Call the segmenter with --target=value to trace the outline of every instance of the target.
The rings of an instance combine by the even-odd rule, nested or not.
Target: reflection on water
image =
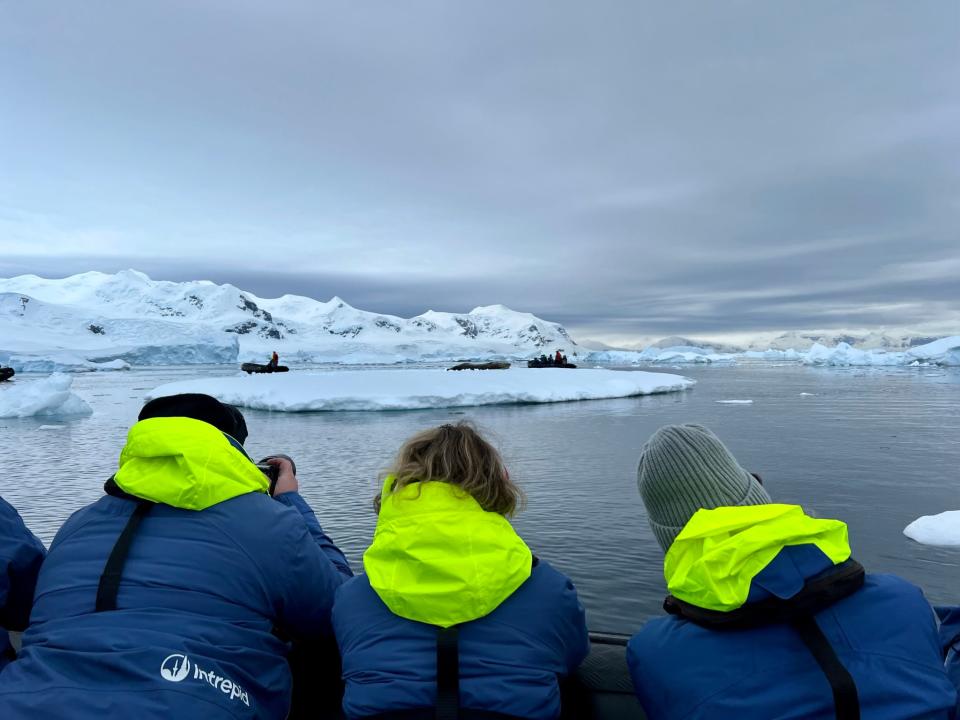
[[[687,393],[608,401],[416,411],[289,414],[248,411],[248,448],[254,459],[279,450],[296,457],[302,488],[326,528],[358,569],[375,525],[371,502],[378,474],[405,437],[423,427],[468,417],[493,435],[502,448],[512,474],[529,495],[528,509],[515,523],[534,551],[574,578],[594,629],[630,632],[647,616],[658,613],[664,591],[661,554],[648,528],[635,483],[636,458],[645,439],[663,423],[698,422],[714,429],[748,469],[758,471],[776,501],[799,503],[821,516],[847,520],[855,555],[870,571],[898,573],[921,585],[934,603],[960,601],[960,551],[919,546],[902,535],[902,528],[919,515],[960,508],[960,371],[921,369],[838,370],[758,365],[721,368],[695,367],[682,370],[700,383]],[[94,407],[94,416],[79,420],[0,420],[0,493],[19,508],[32,528],[48,542],[72,510],[96,499],[114,468],[128,426],[134,422],[145,392],[162,383],[202,375],[230,375],[232,369],[204,367],[77,375],[73,389]],[[754,400],[751,405],[716,403],[731,398]]]

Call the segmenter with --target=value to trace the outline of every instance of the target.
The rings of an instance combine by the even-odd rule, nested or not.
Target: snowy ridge
[[[41,365],[48,369],[98,369],[85,366],[119,360],[134,365],[225,363],[250,360],[264,362],[275,349],[283,360],[344,363],[399,362],[449,358],[524,357],[561,348],[571,355],[579,348],[560,325],[498,305],[480,307],[463,314],[430,311],[409,319],[358,310],[337,297],[325,302],[293,294],[266,300],[232,286],[203,281],[178,283],[152,280],[143,273],[131,270],[111,274],[89,272],[62,279],[44,279],[31,274],[0,280],[0,361],[20,371]]]
[[[403,410],[522,403],[543,403],[627,397],[685,390],[693,386],[696,381],[674,374],[604,370],[571,370],[546,368],[455,372],[433,369],[380,370],[309,372],[202,379],[171,383],[157,387],[148,394],[147,399],[182,393],[200,392],[212,395],[224,402],[248,408],[283,412]]]

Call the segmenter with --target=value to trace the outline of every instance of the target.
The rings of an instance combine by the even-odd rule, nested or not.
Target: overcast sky
[[[675,334],[716,336],[788,329],[906,327],[960,331],[960,7],[956,0],[753,2],[412,1],[110,0],[0,0],[0,276],[139,268],[157,279],[213,279],[270,297],[291,291],[324,299],[337,294],[357,307],[403,315],[500,303],[562,322],[579,336],[619,341]]]

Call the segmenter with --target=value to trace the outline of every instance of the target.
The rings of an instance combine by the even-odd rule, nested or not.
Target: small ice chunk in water
[[[48,377],[33,381],[17,381],[16,385],[0,388],[0,418],[19,418],[35,416],[57,416],[88,415],[92,413],[92,408],[82,399],[71,391],[72,377],[66,374],[56,373]]]
[[[714,401],[720,404],[728,404],[745,405],[754,403],[752,399],[731,399],[727,400],[720,400]]]
[[[801,391],[800,396],[814,396],[814,394],[812,393],[806,392],[802,392]]]
[[[951,511],[946,511],[936,515],[922,516],[908,525],[903,531],[904,535],[922,544],[937,546],[960,546],[960,509]]]

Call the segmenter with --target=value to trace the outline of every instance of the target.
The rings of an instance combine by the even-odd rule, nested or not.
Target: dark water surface
[[[292,414],[246,411],[250,435],[246,445],[254,459],[272,452],[287,452],[297,459],[302,492],[314,506],[324,527],[360,570],[362,553],[371,539],[375,520],[371,504],[377,475],[408,434],[425,427],[468,417],[490,433],[501,446],[513,477],[526,490],[530,504],[514,523],[535,552],[572,577],[588,610],[591,629],[631,632],[649,615],[659,613],[664,590],[661,553],[649,530],[636,487],[635,465],[642,443],[663,423],[698,422],[713,428],[748,469],[759,472],[775,501],[801,504],[821,516],[846,520],[855,556],[872,572],[895,572],[921,585],[933,603],[960,602],[960,550],[924,547],[903,537],[901,529],[918,516],[960,507],[960,371],[931,369],[834,369],[760,365],[667,369],[699,380],[696,388],[683,393],[618,400],[437,410]],[[94,416],[78,420],[30,419],[0,420],[0,494],[19,508],[32,529],[48,543],[66,516],[100,496],[145,393],[161,383],[198,376],[233,375],[233,368],[195,367],[77,375],[73,389],[94,407]],[[719,404],[728,399],[752,399],[754,404]]]

